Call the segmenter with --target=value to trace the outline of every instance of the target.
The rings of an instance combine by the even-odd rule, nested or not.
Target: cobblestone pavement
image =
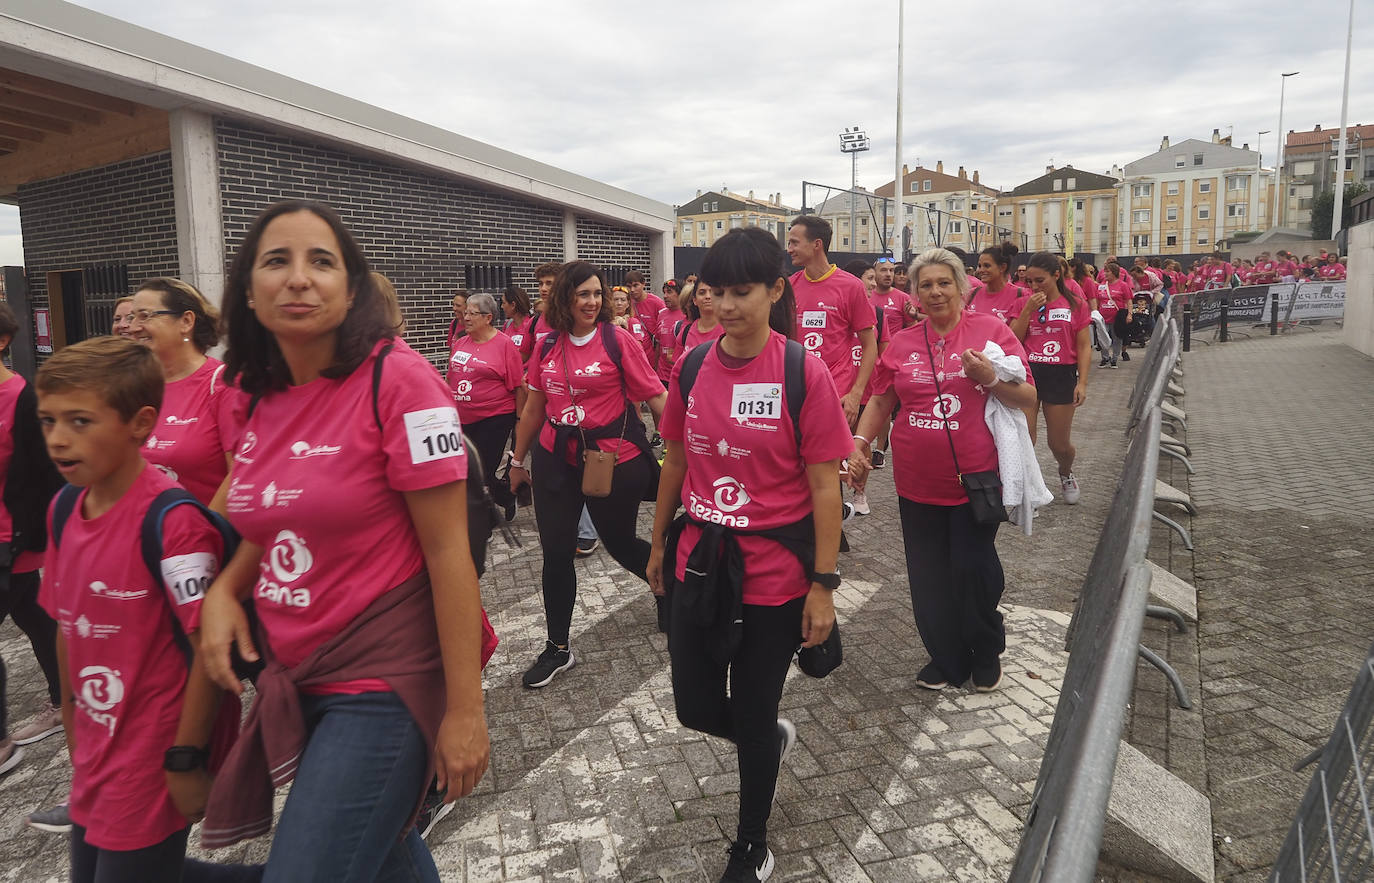
[[[874,514],[851,521],[848,531],[854,551],[840,558],[846,581],[836,598],[846,646],[846,662],[833,676],[818,682],[793,671],[783,698],[783,713],[797,723],[800,741],[784,765],[769,833],[781,880],[1001,880],[1014,854],[1064,670],[1063,630],[1100,529],[1124,450],[1124,404],[1139,359],[1114,370],[1096,370],[1075,430],[1084,502],[1073,508],[1057,502],[1041,512],[1032,539],[1004,529],[998,543],[1007,573],[1007,686],[986,696],[963,689],[934,694],[914,687],[914,675],[925,660],[912,620],[890,470],[877,472],[869,490]],[[444,880],[716,880],[735,826],[738,781],[732,746],[679,727],[673,711],[664,638],[654,632],[653,606],[644,587],[618,569],[603,551],[577,564],[580,588],[572,641],[579,664],[542,691],[524,691],[517,678],[543,645],[538,556],[510,550],[497,539],[483,594],[502,643],[485,674],[493,765],[478,790],[437,827],[429,840]],[[34,745],[21,766],[0,781],[0,881],[66,880],[63,839],[23,828],[22,815],[65,796],[68,761],[59,737]],[[11,717],[25,718],[41,703],[40,679],[27,645],[12,624],[0,626],[0,650],[11,669]],[[266,843],[216,852],[217,860],[261,860]],[[523,511],[515,520],[528,549],[535,547],[531,515]],[[1041,438],[1042,463],[1053,490],[1055,470]]]

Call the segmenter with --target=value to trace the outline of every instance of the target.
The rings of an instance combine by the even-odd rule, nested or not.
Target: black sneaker
[[[431,786],[426,795],[416,822],[416,827],[419,831],[422,839],[427,839],[439,821],[452,812],[455,806],[454,802],[444,803],[446,792],[437,788],[437,779]]]
[[[747,881],[751,883],[767,880],[772,874],[775,864],[774,856],[766,845],[750,844],[736,840],[729,849],[729,861],[724,873],[720,879],[721,883],[732,883],[732,881]]]
[[[513,499],[503,507],[504,518],[507,523],[511,522],[515,518],[517,511],[517,506],[516,501]]]
[[[34,829],[50,833],[69,833],[72,828],[72,824],[67,803],[63,803],[49,809],[36,811],[28,815],[25,820],[25,824]]]
[[[1003,674],[999,660],[994,659],[988,664],[975,664],[972,671],[972,681],[977,692],[988,693],[996,691],[1001,685]]]
[[[870,458],[873,469],[878,469],[885,468],[885,453],[881,450],[874,450],[871,454],[871,458]]]
[[[1111,363],[1111,359],[1105,356],[1101,358],[1101,359],[1098,365],[1099,368],[1104,368],[1108,367]]]
[[[577,542],[575,553],[576,557],[581,558],[588,557],[594,553],[599,545],[599,538],[594,537],[590,538],[579,538]]]
[[[1123,347],[1120,359],[1124,362],[1130,362],[1131,358],[1128,351]]]
[[[649,443],[651,447],[659,447],[663,445],[663,440],[661,436],[658,432],[655,432]]]
[[[928,664],[918,673],[916,681],[917,686],[930,690],[939,691],[949,686],[949,681],[933,662]]]
[[[526,688],[538,688],[546,686],[560,673],[569,669],[575,665],[575,658],[570,649],[561,649],[551,641],[546,641],[546,647],[534,663],[523,675],[522,682]]]

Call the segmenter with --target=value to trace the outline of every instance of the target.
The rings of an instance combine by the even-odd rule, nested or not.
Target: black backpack
[[[801,413],[806,396],[805,361],[808,357],[807,351],[798,341],[787,339],[784,360],[784,399],[793,425],[794,435],[799,451],[801,444]],[[685,407],[703,361],[716,341],[708,341],[697,345],[684,357],[679,377],[680,394]]]

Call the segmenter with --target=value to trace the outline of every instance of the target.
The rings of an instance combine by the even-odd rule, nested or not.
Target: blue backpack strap
[[[67,484],[58,491],[53,504],[50,541],[54,549],[59,546],[64,527],[74,510],[82,488],[71,484]]]
[[[784,389],[785,401],[793,426],[795,438],[800,452],[801,442],[801,414],[806,396],[805,361],[808,357],[807,351],[798,341],[787,339],[784,360]]]
[[[379,431],[382,432],[382,424],[379,412],[378,400],[384,359],[394,349],[394,342],[389,342],[380,349],[374,362],[372,376],[372,411],[375,423]]]
[[[610,322],[601,322],[600,327],[600,335],[602,344],[612,362],[620,373],[622,378],[622,386],[624,377],[622,360],[623,354],[618,336],[615,332],[616,326]]]

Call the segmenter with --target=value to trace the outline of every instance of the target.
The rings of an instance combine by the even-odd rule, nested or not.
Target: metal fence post
[[[1183,306],[1182,343],[1182,352],[1190,352],[1191,348],[1192,312],[1191,302]]]
[[[1228,326],[1229,298],[1223,298],[1221,302],[1220,309],[1219,341],[1223,343],[1229,341]]]
[[[1279,311],[1278,294],[1274,292],[1271,299],[1270,332],[1270,336],[1277,336],[1279,332]]]

